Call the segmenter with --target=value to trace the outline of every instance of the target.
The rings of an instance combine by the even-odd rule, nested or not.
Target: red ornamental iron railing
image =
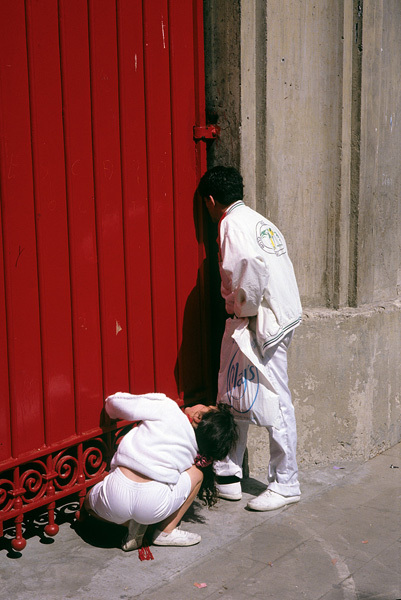
[[[23,532],[25,514],[37,508],[46,507],[48,514],[48,521],[44,528],[45,533],[50,536],[55,536],[60,528],[55,522],[56,501],[77,494],[81,508],[88,488],[103,479],[107,472],[110,460],[121,438],[131,426],[126,426],[75,443],[70,446],[30,457],[29,461],[15,466],[0,474],[0,537],[2,537],[5,529],[14,525],[15,535],[10,544],[15,551],[22,551],[27,544]]]

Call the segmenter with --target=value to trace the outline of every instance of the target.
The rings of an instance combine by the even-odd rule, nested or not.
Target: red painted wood
[[[138,393],[158,390],[177,398],[208,388],[205,306],[205,272],[199,204],[194,203],[194,191],[206,164],[205,144],[192,139],[193,126],[204,123],[203,72],[202,0],[40,0],[0,0],[0,131],[1,206],[0,219],[0,275],[0,409],[4,417],[0,429],[0,471],[36,457],[99,433],[104,396],[122,389]]]
[[[31,117],[36,227],[38,257],[44,400],[46,442],[50,444],[70,436],[75,432],[75,418],[71,321],[71,303],[65,173],[60,70],[57,4],[52,0],[33,1],[29,0],[26,4]]]
[[[123,245],[122,200],[118,82],[116,8],[114,0],[89,0],[90,57],[91,67],[92,110],[95,185],[100,303],[102,335],[102,348],[104,391],[105,396],[129,388],[128,366],[127,327],[125,293],[124,252]]]
[[[125,265],[127,289],[126,293],[128,328],[130,387],[138,393],[154,390],[155,384],[153,350],[152,295],[150,271],[150,245],[147,178],[146,118],[145,111],[143,34],[142,0],[121,0],[118,4],[119,64],[122,179],[123,187]]]
[[[194,71],[196,91],[195,96],[195,103],[196,125],[201,125],[205,124],[206,113],[205,108],[205,100],[204,87],[205,83],[204,50],[203,21],[203,0],[193,0],[194,10]],[[207,168],[206,148],[204,143],[198,141],[195,148],[196,155],[197,177],[198,182]]]
[[[179,378],[180,392],[190,394],[204,387],[205,379],[202,356],[200,294],[198,275],[198,248],[194,218],[194,193],[196,186],[196,161],[192,132],[181,123],[196,122],[195,105],[195,78],[193,60],[182,60],[183,56],[194,57],[194,18],[192,2],[183,3],[178,0],[171,0],[169,4],[170,38],[170,58],[172,102],[174,207],[175,222],[176,272],[176,284],[178,335],[180,349],[179,356]]]
[[[24,1],[0,2],[0,22],[3,26],[0,38],[0,85],[1,201],[4,253],[8,348],[8,360],[10,392],[12,455],[17,456],[34,448],[40,448],[44,443],[44,433],[42,391],[42,373],[40,335],[35,220],[33,205],[33,191],[28,80]]]
[[[145,76],[146,118],[148,169],[148,183],[151,247],[152,302],[153,334],[155,369],[155,386],[158,391],[162,390],[169,395],[176,395],[177,389],[174,372],[178,348],[176,313],[175,274],[174,221],[172,165],[171,126],[168,9],[167,0],[155,0],[153,3],[144,3]]]
[[[0,361],[0,412],[1,416],[0,423],[0,462],[8,458],[11,454],[11,438],[10,405],[9,387],[7,337],[6,320],[5,292],[4,275],[3,239],[2,230],[2,219],[0,210],[0,356],[2,357]],[[4,172],[0,168],[0,177],[3,178]],[[0,94],[1,92],[1,78],[0,80]],[[0,152],[1,158],[3,153]]]
[[[81,434],[99,425],[99,415],[103,405],[103,388],[97,260],[96,221],[93,168],[89,44],[88,33],[88,9],[86,0],[60,0],[60,37],[63,103],[64,113],[65,166],[66,175],[71,284],[76,416],[76,431]]]
[[[215,402],[216,398],[213,392],[215,385],[212,381],[213,370],[210,351],[211,339],[210,325],[211,321],[210,311],[209,266],[206,259],[205,248],[208,243],[208,236],[205,226],[205,219],[209,218],[205,207],[200,198],[196,195],[194,201],[194,218],[196,223],[198,246],[198,262],[200,266],[198,274],[198,284],[201,291],[200,296],[200,309],[201,319],[200,334],[202,349],[203,369],[202,374],[204,381],[205,397],[210,402]],[[194,66],[195,90],[195,125],[202,125],[206,123],[205,97],[204,90],[205,82],[204,59],[203,12],[203,0],[193,0],[194,14],[193,44],[194,52],[193,60]],[[206,144],[198,140],[195,145],[196,185],[207,168]]]

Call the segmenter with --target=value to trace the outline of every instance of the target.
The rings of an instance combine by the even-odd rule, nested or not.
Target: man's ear
[[[205,202],[207,206],[210,206],[215,207],[216,203],[212,195],[208,195],[210,196],[205,197]]]
[[[204,197],[204,199],[205,205],[208,212],[212,220],[212,221],[217,223],[220,217],[220,212],[218,208],[218,205],[213,196],[209,195],[210,196]]]

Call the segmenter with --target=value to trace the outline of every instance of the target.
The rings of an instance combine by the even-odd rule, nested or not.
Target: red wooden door
[[[0,253],[0,472],[101,433],[103,397],[122,389],[136,393],[162,391],[174,398],[195,392],[207,396],[209,387],[205,343],[206,317],[203,288],[203,248],[196,231],[193,196],[205,162],[204,147],[193,139],[193,127],[204,119],[202,0],[0,0],[0,166],[1,170]],[[0,490],[0,508],[12,512],[16,485],[10,482]]]

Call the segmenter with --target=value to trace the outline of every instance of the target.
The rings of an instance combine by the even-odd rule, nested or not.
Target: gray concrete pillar
[[[401,2],[392,0],[205,0],[206,93],[208,113],[222,126],[222,137],[209,153],[209,164],[233,164],[241,169],[246,187],[246,202],[277,224],[285,235],[298,279],[305,313],[304,322],[295,335],[290,357],[290,377],[298,419],[300,461],[306,463],[370,456],[398,442],[401,436],[400,377],[401,301],[400,297],[401,267],[400,169],[401,51]],[[250,467],[258,468],[258,455],[267,453],[264,434],[254,427],[249,446]]]

